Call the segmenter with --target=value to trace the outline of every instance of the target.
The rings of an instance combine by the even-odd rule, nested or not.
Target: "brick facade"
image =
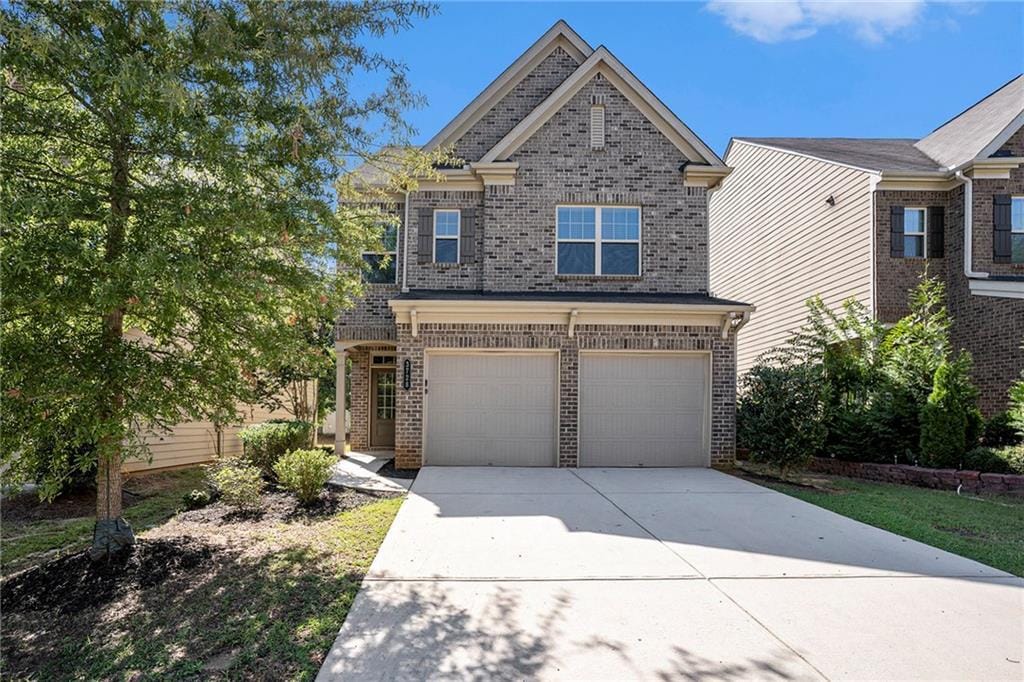
[[[947,258],[892,258],[891,253],[891,206],[920,207],[942,206],[945,211],[948,236],[950,217],[948,192],[930,191],[899,191],[885,190],[875,192],[875,279],[875,309],[878,320],[891,324],[908,314],[908,293],[920,283],[921,276],[926,270],[932,276],[945,280],[949,248],[948,237],[945,243]]]
[[[408,223],[399,233],[398,280],[405,266],[408,289],[563,292],[708,293],[708,197],[705,188],[684,186],[681,168],[686,158],[605,76],[597,74],[509,158],[520,163],[514,185],[489,185],[483,190],[462,189],[414,191],[409,197]],[[386,302],[400,292],[400,285],[365,285],[365,296],[339,317],[336,331],[339,341],[396,341],[399,372],[405,359],[412,364],[412,388],[397,390],[396,455],[401,468],[421,465],[424,348],[510,349],[543,348],[560,352],[558,465],[577,466],[579,351],[593,349],[680,350],[709,351],[712,355],[710,463],[725,466],[734,459],[735,336],[722,340],[719,327],[579,326],[571,338],[566,325],[483,325],[422,323],[415,339],[408,325],[397,325]],[[556,209],[559,204],[638,205],[641,209],[641,275],[624,277],[557,276]],[[467,161],[478,160],[578,67],[577,60],[558,47],[455,143],[455,153]],[[457,264],[419,263],[418,256],[421,209],[476,209],[475,256]],[[361,376],[367,356],[359,347],[352,349],[352,446],[366,447],[369,380]],[[605,106],[605,146],[599,150],[590,148],[590,108],[596,102]]]
[[[979,391],[979,406],[987,417],[1006,409],[1008,389],[1024,369],[1024,300],[970,294],[969,283],[963,271],[964,213],[964,188],[959,186],[947,192],[917,191],[879,191],[875,193],[876,211],[876,314],[882,322],[894,322],[907,313],[907,292],[915,286],[926,264],[930,273],[946,282],[948,308],[953,321],[951,335],[953,347],[969,351],[974,359],[972,378]],[[941,259],[895,259],[890,257],[890,210],[891,206],[945,206],[945,257]],[[1008,180],[978,179],[973,182],[973,202],[972,245],[974,270],[999,275],[1024,275],[1024,264],[993,263],[993,196],[997,194],[1024,194],[1024,169],[1015,169]],[[1024,130],[1012,136],[1007,145],[1014,155],[1024,155]]]
[[[710,459],[713,466],[728,466],[733,462],[735,453],[735,335],[723,340],[717,327],[598,326],[582,324],[576,328],[574,337],[568,337],[566,325],[514,325],[422,324],[417,337],[413,338],[409,325],[398,325],[397,362],[400,368],[406,359],[410,361],[412,386],[410,390],[399,389],[397,399],[396,452],[397,466],[415,468],[422,464],[424,388],[424,349],[550,349],[559,351],[559,405],[558,466],[573,467],[579,465],[578,452],[578,376],[580,351],[597,350],[678,351],[704,351],[712,354]]]

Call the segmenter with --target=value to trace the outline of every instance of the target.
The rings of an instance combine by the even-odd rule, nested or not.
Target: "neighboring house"
[[[711,199],[711,290],[721,296],[757,299],[759,311],[739,339],[738,368],[742,375],[761,354],[783,343],[806,320],[805,300],[818,293],[831,308],[851,297],[861,302],[883,323],[893,323],[908,312],[908,293],[926,270],[946,283],[954,346],[971,351],[982,410],[989,415],[1006,408],[1008,388],[1024,368],[1024,161],[1024,76],[1019,76],[922,139],[768,138],[734,138],[727,151],[726,163],[735,170]]]
[[[427,148],[452,147],[466,165],[444,170],[445,182],[423,182],[415,192],[395,199],[394,209],[404,222],[389,238],[391,267],[370,271],[362,300],[340,316],[336,333],[339,369],[351,358],[351,447],[395,449],[399,467],[431,465],[592,466],[702,466],[728,464],[734,457],[735,333],[753,307],[708,296],[707,192],[729,172],[720,159],[604,47],[592,48],[565,23],[559,21],[429,142]],[[338,397],[344,395],[346,378],[342,369],[337,380]],[[380,255],[367,253],[368,262],[378,264]],[[337,425],[339,448],[346,431]]]

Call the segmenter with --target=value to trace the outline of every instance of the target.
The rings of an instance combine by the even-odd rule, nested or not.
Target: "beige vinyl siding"
[[[168,431],[148,431],[142,436],[150,452],[150,459],[139,459],[129,460],[124,463],[123,471],[132,472],[194,465],[211,461],[217,453],[217,435],[213,423],[208,421],[194,421],[177,424]],[[293,415],[286,409],[271,410],[258,406],[246,406],[244,423],[224,427],[222,438],[222,452],[226,455],[242,454],[242,444],[237,434],[246,425],[263,422],[275,418],[290,419]]]
[[[711,289],[714,295],[753,303],[758,309],[738,336],[737,369],[739,376],[749,369],[760,355],[785,342],[806,320],[805,300],[818,293],[829,306],[838,306],[844,299],[855,298],[870,307],[872,303],[872,217],[870,176],[868,172],[738,141],[733,142],[725,163],[735,169],[710,200],[710,249]],[[836,199],[835,207],[825,201],[830,195]]]

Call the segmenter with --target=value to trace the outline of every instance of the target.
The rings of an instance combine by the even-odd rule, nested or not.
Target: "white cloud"
[[[722,16],[730,27],[761,42],[771,43],[808,38],[824,26],[847,27],[861,40],[869,43],[880,43],[893,34],[912,25],[923,15],[925,0],[899,0],[877,1],[853,0],[711,0],[706,4],[709,10]]]

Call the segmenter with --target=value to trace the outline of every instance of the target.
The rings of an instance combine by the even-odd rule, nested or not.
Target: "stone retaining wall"
[[[986,473],[948,469],[934,469],[905,465],[853,462],[827,458],[815,457],[807,469],[815,472],[892,483],[947,490],[956,490],[960,485],[964,491],[978,493],[995,493],[1019,495],[1024,496],[1024,475]]]

